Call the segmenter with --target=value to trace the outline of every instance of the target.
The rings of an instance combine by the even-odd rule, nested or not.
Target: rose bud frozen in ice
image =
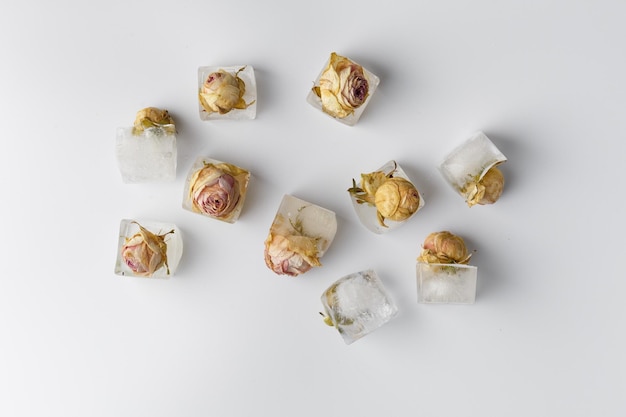
[[[209,113],[215,113],[224,114],[234,109],[246,109],[253,102],[246,104],[243,98],[245,91],[245,84],[241,78],[237,74],[245,68],[244,66],[233,75],[226,71],[220,70],[209,74],[200,89],[199,95],[199,99],[203,109]]]
[[[322,73],[319,80],[319,86],[313,87],[313,91],[320,97],[322,104],[322,109],[333,117],[344,118],[353,113],[355,109],[361,106],[366,100],[369,94],[369,83],[362,67],[348,59],[333,52],[330,57],[329,63]]]
[[[132,133],[135,135],[140,135],[145,129],[154,128],[160,128],[164,130],[168,133],[175,133],[175,127],[173,119],[167,110],[163,110],[155,107],[147,107],[138,112],[135,119]]]
[[[191,177],[189,183],[189,198],[191,202],[191,208],[195,211],[217,218],[226,219],[231,215],[237,206],[242,200],[242,194],[249,175],[248,171],[227,163],[214,164],[206,162],[204,167],[196,171]]]
[[[471,207],[477,204],[482,205],[493,204],[499,199],[503,191],[504,183],[504,177],[501,171],[495,166],[487,171],[483,177],[476,182],[472,182],[468,185],[466,190],[467,200],[467,204]]]
[[[407,179],[400,177],[394,177],[395,169],[387,174],[381,171],[377,171],[366,174],[361,174],[361,184],[357,187],[353,179],[353,187],[347,190],[356,198],[358,203],[366,203],[376,207],[378,221],[381,226],[388,227],[384,222],[386,218],[395,221],[402,221],[406,220],[416,213],[420,206],[420,196],[416,187]]]
[[[455,235],[448,231],[434,232],[427,236],[423,244],[423,249],[417,260],[424,263],[462,264],[467,264],[471,256],[468,252],[464,240],[459,236]]]
[[[305,236],[273,234],[271,230],[265,242],[265,249],[264,254],[266,265],[277,274],[282,275],[297,276],[308,271],[313,267],[321,266],[318,256],[317,245],[316,239]]]
[[[136,275],[143,276],[150,276],[156,271],[165,266],[169,276],[169,268],[167,262],[167,245],[165,242],[165,236],[174,232],[174,230],[161,235],[157,235],[149,231],[137,223],[140,231],[130,238],[126,238],[126,242],[122,247],[122,258],[125,263]]]

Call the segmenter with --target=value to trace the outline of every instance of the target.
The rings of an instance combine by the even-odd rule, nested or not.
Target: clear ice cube
[[[382,226],[378,220],[376,207],[367,203],[359,203],[357,197],[350,192],[350,196],[354,209],[361,223],[369,230],[377,234],[383,234],[403,224],[417,213],[424,205],[425,201],[418,188],[419,200],[419,206],[413,215],[405,220],[397,221],[385,219],[384,222],[387,227]],[[387,174],[394,172],[393,176],[405,179],[415,185],[407,175],[400,165],[392,159],[377,170]],[[360,174],[354,178],[358,187],[363,187]]]
[[[331,245],[337,230],[336,216],[334,212],[301,199],[288,195],[284,195],[270,228],[268,236],[265,242],[265,248],[264,255],[267,266],[277,274],[295,276],[305,273],[313,267],[321,266],[320,259]]]
[[[257,90],[254,69],[251,65],[240,65],[238,66],[204,66],[198,68],[198,92],[199,94],[204,83],[211,74],[221,70],[227,72],[233,76],[236,76],[243,81],[245,88],[244,93],[242,98],[248,106],[244,109],[240,109],[234,108],[225,113],[221,114],[218,112],[209,112],[203,108],[198,95],[198,102],[200,119],[204,121],[210,120],[229,119],[233,120],[252,119],[256,119],[257,99]]]
[[[249,172],[241,167],[211,158],[202,156],[197,158],[190,169],[185,182],[182,207],[192,212],[212,218],[230,223],[236,222],[240,215],[246,198],[248,184],[251,176]]]
[[[115,275],[160,278],[168,278],[174,274],[182,257],[183,247],[183,242],[180,230],[175,224],[146,220],[137,221],[130,219],[122,219],[120,223],[119,235],[115,268]],[[142,226],[145,231],[141,231]]]
[[[134,128],[130,128],[118,128],[116,134],[115,154],[123,182],[128,183],[163,182],[174,181],[176,176],[177,156],[176,135],[158,127],[145,129],[140,135],[132,134]]]
[[[346,344],[350,344],[377,329],[396,316],[398,311],[397,307],[387,292],[375,271],[371,270],[366,270],[345,276],[334,283],[322,294],[321,299],[327,317],[338,330]]]
[[[477,277],[477,267],[468,265],[456,264],[451,264],[427,263],[417,262],[417,290],[419,303],[438,303],[461,304],[470,304],[474,303],[476,295]]]
[[[328,116],[340,122],[349,126],[355,125],[358,121],[373,95],[380,81],[378,77],[365,68],[363,66],[363,72],[368,82],[369,88],[368,96],[364,102],[360,106],[355,109],[353,113],[344,118],[336,117],[323,111],[321,98],[311,89],[306,97],[306,101],[311,105]],[[321,76],[324,72],[330,62],[330,58],[329,58],[318,75],[314,82],[314,87],[319,87],[319,81]],[[356,62],[352,61],[354,63],[358,65]]]
[[[482,132],[477,132],[446,155],[438,167],[445,180],[460,194],[465,198],[464,191],[468,183],[482,178],[490,168],[506,161],[507,159],[499,150],[491,140]]]

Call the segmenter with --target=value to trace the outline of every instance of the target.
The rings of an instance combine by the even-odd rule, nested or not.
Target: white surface
[[[586,1],[310,2],[273,1],[67,2],[24,1],[0,13],[0,83],[4,146],[1,154],[3,262],[0,287],[0,415],[7,416],[427,416],[624,416],[626,408],[625,292],[623,194],[626,117],[625,3],[621,1]],[[263,243],[279,202],[285,192],[337,212],[339,229],[322,267],[296,279],[276,276],[263,263]],[[167,107],[178,124],[178,174],[175,182],[163,185],[123,185],[114,158],[115,128],[132,124],[136,111],[147,106]],[[448,229],[465,237],[478,270],[478,293],[474,306],[417,305],[414,261],[428,232]],[[394,158],[415,181],[427,204],[408,224],[385,235],[375,235],[359,224],[346,191],[356,170],[381,164]],[[398,317],[349,347],[319,317],[321,292],[341,276],[368,268],[376,270],[399,307]],[[121,218],[146,218],[175,223],[183,232],[185,249],[176,277],[166,281],[115,276],[113,272],[119,222]],[[502,199],[493,206],[468,208],[437,172],[436,165],[447,151],[476,130],[483,130],[509,159],[501,168],[507,180]],[[249,168],[253,176],[243,213],[236,224],[227,224],[185,211],[181,208],[184,177],[198,154]],[[327,117],[305,102],[311,84],[332,50],[352,58],[380,76],[380,85],[358,124],[350,128]],[[196,94],[198,66],[248,63],[255,68],[259,100],[256,120],[208,122],[199,120]]]

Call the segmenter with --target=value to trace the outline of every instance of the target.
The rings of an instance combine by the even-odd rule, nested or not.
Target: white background
[[[25,1],[4,7],[0,17],[0,113],[2,117],[2,270],[0,274],[0,416],[556,416],[623,416],[626,411],[626,370],[623,190],[626,134],[625,2],[621,1],[336,1],[296,2],[284,0],[67,2]],[[295,279],[275,275],[263,263],[263,243],[282,195],[290,194],[335,211],[340,225],[335,240],[322,259],[323,266]],[[131,125],[138,110],[149,105],[168,109],[177,122],[179,159],[176,182],[162,185],[123,185],[114,156],[115,128]],[[398,317],[349,347],[319,316],[321,292],[341,276],[368,268],[376,270],[399,307]],[[478,268],[478,293],[474,305],[423,305],[416,302],[415,261],[427,233],[449,229],[465,238]],[[392,159],[397,160],[421,191],[427,204],[411,221],[385,235],[375,235],[359,224],[346,191],[352,179]],[[469,208],[444,182],[435,166],[446,152],[477,130],[483,130],[509,159],[502,167],[507,180],[503,197],[494,205]],[[175,223],[182,231],[185,249],[177,274],[167,281],[122,277],[113,274],[120,219],[151,219]],[[253,176],[242,215],[236,224],[223,223],[182,210],[182,190],[189,167],[200,154],[248,168]],[[332,50],[350,57],[381,78],[379,87],[356,127],[343,126],[310,106],[304,99]],[[258,114],[256,120],[201,122],[196,101],[197,68],[204,65],[253,65],[258,83]]]

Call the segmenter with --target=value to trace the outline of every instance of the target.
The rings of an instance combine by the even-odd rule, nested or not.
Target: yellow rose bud
[[[139,136],[145,129],[157,127],[164,129],[169,133],[175,133],[174,120],[169,114],[167,110],[164,110],[153,107],[148,107],[137,112],[132,133]]]
[[[166,269],[169,276],[169,268],[167,262],[167,245],[165,242],[165,236],[174,232],[173,230],[162,235],[157,235],[149,231],[137,223],[139,228],[139,232],[127,239],[121,250],[123,259],[125,263],[136,275],[149,277],[156,271],[165,265]]]
[[[319,87],[314,87],[314,91],[321,99],[322,105],[322,109],[333,117],[344,118],[352,114],[356,108],[360,107],[367,99],[369,92],[369,83],[365,75],[362,67],[348,59],[333,52],[330,57],[329,63],[320,77],[319,83]]]
[[[375,194],[375,205],[379,214],[380,225],[384,225],[384,219],[389,219],[395,221],[402,221],[407,219],[413,215],[419,208],[420,198],[419,194],[415,186],[409,181],[400,177],[393,177],[387,179],[383,184],[378,187]]]
[[[484,176],[477,182],[470,183],[467,188],[467,203],[469,207],[477,204],[482,205],[492,204],[496,202],[502,194],[504,185],[504,177],[502,173],[498,168],[494,166],[486,172]]]
[[[448,231],[434,232],[427,236],[423,244],[423,248],[422,252],[417,260],[424,263],[463,264],[467,264],[471,256],[468,252],[464,240],[459,236],[455,235]]]

